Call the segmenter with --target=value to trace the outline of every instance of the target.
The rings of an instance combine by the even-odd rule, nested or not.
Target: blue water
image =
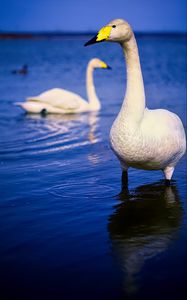
[[[121,48],[115,44],[103,43],[87,48],[82,47],[89,37],[25,40],[0,40],[0,214],[0,299],[61,299],[65,300],[78,299],[163,299],[184,299],[187,288],[187,203],[186,155],[179,163],[174,174],[172,187],[164,187],[162,173],[137,170],[129,170],[129,193],[120,194],[120,182],[121,172],[119,163],[110,149],[108,135],[112,124],[120,108],[124,94],[126,77]],[[178,114],[186,127],[186,91],[187,63],[186,56],[187,46],[185,38],[181,36],[158,36],[139,36],[137,40],[139,47],[147,99],[148,108],[166,108]],[[36,95],[45,90],[55,87],[62,87],[78,93],[86,98],[85,83],[85,73],[87,62],[93,57],[98,57],[110,65],[112,70],[96,70],[94,74],[96,89],[102,104],[101,112],[71,116],[49,115],[45,117],[38,115],[27,115],[13,103],[17,101],[23,101],[28,96]],[[23,65],[28,63],[29,71],[27,75],[13,75],[10,71]]]

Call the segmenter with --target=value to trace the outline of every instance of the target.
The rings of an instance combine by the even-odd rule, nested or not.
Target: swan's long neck
[[[127,42],[125,42],[121,43],[122,48],[124,53],[124,56],[126,61],[127,79],[126,93],[125,96],[119,115],[126,118],[128,117],[131,120],[137,123],[139,123],[141,120],[143,116],[145,107],[145,97],[144,86],[141,69],[139,57],[138,50],[135,38],[133,33],[131,39]]]
[[[93,78],[93,74],[94,68],[91,63],[90,63],[87,68],[86,79],[86,83],[87,91],[88,101],[90,106],[92,110],[99,110],[101,106],[101,105],[96,93]]]

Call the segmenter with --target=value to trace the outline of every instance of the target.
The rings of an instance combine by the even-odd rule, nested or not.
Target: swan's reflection
[[[115,213],[110,218],[108,228],[112,244],[112,248],[119,261],[121,267],[125,273],[124,288],[126,293],[132,293],[136,292],[138,288],[137,277],[140,273],[141,269],[146,261],[147,260],[166,250],[170,244],[177,236],[177,232],[180,227],[183,211],[181,207],[177,190],[175,186],[167,187],[160,183],[156,183],[139,187],[132,193],[120,194],[120,198],[123,202],[116,206]]]
[[[98,113],[94,113],[82,114],[78,114],[54,115],[50,114],[45,116],[30,114],[25,117],[31,122],[27,125],[29,133],[32,133],[32,138],[28,141],[35,146],[36,142],[40,149],[40,141],[42,144],[42,148],[37,153],[43,153],[61,151],[91,144],[94,144],[100,141],[100,137],[98,131],[99,117]]]

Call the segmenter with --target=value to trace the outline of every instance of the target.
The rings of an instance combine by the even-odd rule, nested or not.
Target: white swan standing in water
[[[101,105],[96,93],[94,85],[93,76],[93,72],[95,68],[111,69],[106,63],[97,58],[94,58],[89,61],[87,68],[86,77],[86,82],[88,101],[85,100],[77,94],[60,88],[56,88],[46,91],[42,93],[37,96],[29,97],[26,102],[17,102],[16,104],[22,107],[26,111],[30,113],[55,113],[59,114],[79,113],[89,111],[96,111],[100,110]]]
[[[128,174],[127,172],[129,167],[148,170],[162,170],[165,176],[166,184],[169,185],[175,167],[178,162],[185,152],[186,146],[186,141],[184,129],[181,120],[176,114],[164,109],[160,109],[150,110],[145,107],[145,99],[144,86],[141,69],[137,45],[133,32],[129,24],[122,19],[117,19],[110,22],[98,32],[96,36],[86,43],[85,46],[95,43],[105,41],[118,42],[121,46],[126,60],[127,76],[127,84],[125,98],[119,113],[112,126],[110,133],[110,139],[111,147],[121,163],[122,171],[122,184],[125,189],[128,184]]]

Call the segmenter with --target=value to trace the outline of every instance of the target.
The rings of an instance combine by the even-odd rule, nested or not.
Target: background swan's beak
[[[84,46],[86,46],[100,42],[104,41],[105,40],[99,41],[97,41],[97,35],[95,36],[94,37],[84,44]]]
[[[111,70],[113,68],[108,65],[107,66],[108,67],[106,68]]]

